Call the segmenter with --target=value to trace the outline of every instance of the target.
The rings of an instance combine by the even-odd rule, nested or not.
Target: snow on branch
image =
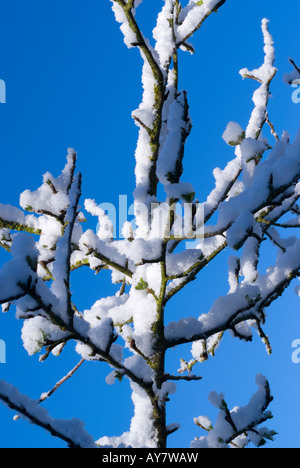
[[[96,444],[90,435],[85,431],[83,421],[75,419],[69,420],[55,419],[50,416],[46,409],[39,406],[39,402],[31,399],[27,396],[20,393],[18,389],[2,380],[0,382],[0,399],[7,406],[16,411],[26,419],[49,432],[52,436],[57,437],[66,442],[70,448],[96,448]]]
[[[190,118],[186,92],[181,92],[177,97],[170,105],[169,109],[167,133],[164,141],[161,145],[160,153],[157,166],[157,174],[160,182],[165,186],[171,184],[178,184],[183,171],[182,164],[183,155],[185,142],[190,132],[192,127]],[[173,193],[170,198],[176,198]],[[176,196],[180,198],[180,194]]]
[[[267,109],[270,93],[270,85],[278,70],[274,67],[275,55],[274,42],[268,28],[268,20],[263,18],[262,25],[262,29],[264,40],[264,47],[265,57],[263,65],[258,69],[251,71],[245,68],[240,71],[241,76],[245,78],[250,78],[258,81],[261,85],[259,89],[253,94],[253,100],[255,107],[252,113],[250,121],[246,130],[245,139],[241,146],[241,150],[244,166],[244,180],[246,184],[253,175],[255,168],[266,149],[263,143],[255,142],[260,137],[262,129],[268,118]]]
[[[36,225],[36,221],[30,216],[25,216],[24,212],[18,208],[13,206],[9,205],[0,204],[0,228],[16,231],[26,232],[39,235],[41,231]]]
[[[268,408],[273,399],[270,392],[269,384],[265,377],[261,375],[257,375],[256,382],[258,389],[246,406],[242,407],[236,407],[230,411],[223,395],[212,392],[209,396],[210,403],[219,409],[219,413],[216,422],[214,426],[206,416],[201,416],[194,419],[195,424],[203,430],[207,431],[209,435],[198,438],[191,442],[191,448],[199,449],[202,448],[244,448],[251,443],[258,447],[265,445],[267,440],[272,440],[277,433],[265,427],[258,427],[273,417]]]
[[[244,69],[239,72],[244,77],[255,79],[261,84],[260,88],[254,93],[253,100],[255,107],[251,116],[246,130],[243,130],[240,125],[234,122],[229,123],[223,135],[224,141],[231,146],[235,147],[236,158],[229,162],[224,171],[217,168],[213,171],[216,181],[216,185],[204,204],[204,222],[207,223],[217,210],[222,209],[222,205],[237,194],[244,191],[245,187],[252,184],[250,182],[253,177],[258,164],[269,147],[268,143],[261,136],[262,129],[266,122],[271,125],[273,134],[279,142],[279,139],[273,126],[270,122],[267,109],[269,100],[269,91],[270,85],[277,71],[274,66],[275,56],[273,40],[268,29],[268,20],[264,19],[262,22],[262,28],[265,47],[264,46],[265,58],[264,63],[259,69],[251,71]],[[238,179],[243,172],[243,181]],[[281,140],[285,141],[285,134]]]
[[[178,1],[176,0],[166,0],[162,9],[158,16],[157,20],[157,24],[153,31],[153,36],[156,42],[155,47],[159,57],[161,68],[165,70],[168,69],[174,53],[176,49],[176,41],[174,29],[174,20],[175,8]]]
[[[234,291],[226,296],[217,299],[209,312],[200,316],[198,320],[192,317],[188,317],[177,322],[172,322],[165,328],[165,335],[168,342],[168,347],[172,347],[179,344],[203,340],[206,340],[216,334],[228,330],[236,331],[241,323],[250,320],[259,322],[264,321],[264,310],[271,305],[273,301],[279,297],[294,279],[298,276],[300,268],[300,259],[298,254],[300,246],[300,242],[296,240],[291,246],[279,255],[276,265],[269,269],[268,273],[259,276],[256,281],[250,284],[241,284],[237,285]],[[242,337],[247,339],[247,334]]]
[[[121,24],[121,29],[123,33],[125,44],[129,47],[138,47],[140,50],[143,56],[149,64],[156,80],[161,79],[161,71],[154,52],[152,48],[142,34],[135,18],[135,13],[136,7],[140,2],[139,0],[126,2],[123,0],[111,0],[112,4],[112,9],[115,15],[116,21]]]
[[[255,223],[255,215],[261,211],[265,210],[273,203],[279,203],[281,193],[284,201],[286,191],[291,190],[295,187],[299,179],[300,172],[299,157],[298,159],[299,150],[300,134],[298,134],[294,142],[287,144],[285,139],[278,143],[265,161],[260,163],[256,169],[250,185],[236,196],[223,201],[218,206],[218,221],[216,225],[209,228],[211,232],[227,233],[227,239],[230,246],[237,248],[243,244],[243,238],[247,233],[247,229],[252,229]]]
[[[294,69],[293,71],[284,75],[284,82],[287,84],[291,85],[295,83],[296,84],[300,82],[300,69],[292,58],[289,59],[289,60]]]
[[[269,119],[267,108],[271,82],[275,75],[273,41],[265,18],[262,23],[265,58],[263,65],[257,70],[242,70],[241,75],[260,82],[253,98],[255,108],[245,131],[236,123],[230,121],[223,135],[224,142],[235,148],[235,158],[222,169],[214,169],[215,187],[201,204],[192,185],[182,180],[185,145],[192,127],[187,92],[178,90],[179,74],[178,48],[194,51],[188,40],[211,14],[224,4],[226,0],[189,0],[183,9],[179,0],[165,0],[153,31],[154,47],[143,35],[136,17],[136,9],[142,0],[111,0],[116,21],[120,23],[126,46],[139,48],[143,61],[142,79],[143,95],[141,106],[131,114],[139,130],[136,151],[134,205],[135,227],[128,222],[124,227],[124,238],[115,240],[113,222],[93,199],[85,200],[84,209],[98,220],[98,229],[83,228],[84,214],[80,213],[81,175],[76,172],[76,152],[69,148],[66,165],[60,175],[45,174],[42,185],[35,191],[26,190],[20,197],[21,209],[0,204],[0,245],[11,254],[11,260],[0,269],[0,302],[7,311],[11,302],[16,304],[17,318],[23,319],[22,340],[29,355],[45,351],[40,359],[45,360],[51,352],[57,357],[69,341],[74,341],[81,359],[105,364],[111,369],[105,381],[109,384],[128,378],[131,387],[134,412],[129,431],[120,436],[99,438],[97,445],[115,447],[165,447],[167,438],[179,425],[166,427],[166,405],[176,388],[175,382],[201,380],[191,372],[194,365],[202,362],[215,353],[226,331],[240,339],[250,341],[255,329],[271,353],[271,345],[263,329],[267,309],[300,274],[300,243],[295,236],[284,238],[281,232],[299,227],[300,131],[292,143],[286,131],[280,139]],[[191,446],[246,446],[250,441],[258,445],[273,434],[257,427],[270,416],[266,411],[271,399],[268,382],[260,376],[257,380],[259,389],[246,407],[229,410],[224,398],[212,394],[211,399],[220,411],[215,427],[207,418],[196,418],[197,425],[208,431],[208,436],[194,441]],[[165,310],[177,293],[194,280],[224,251],[230,252],[228,294],[215,300],[207,313],[201,313],[196,304],[190,316],[165,324]],[[58,423],[32,402],[4,382],[0,382],[0,399],[32,421],[73,446],[94,446],[93,442],[78,422]],[[71,272],[85,265],[98,274],[104,269],[110,270],[112,285],[120,284],[117,289],[82,311],[78,310],[72,295]],[[168,349],[184,343],[192,343],[192,360],[182,360],[178,375],[167,373],[165,359]],[[260,272],[260,253],[266,239],[276,248],[277,260],[264,272]],[[266,122],[276,140],[273,149],[261,133]],[[186,240],[195,241],[192,248],[182,246]],[[179,208],[185,208],[184,216],[179,215]]]
[[[184,50],[186,47],[186,41],[201,27],[203,23],[212,13],[217,11],[221,6],[225,4],[226,0],[202,0],[197,2],[193,0],[190,0],[187,6],[180,11],[178,25],[176,31],[177,43],[177,47],[182,47]]]

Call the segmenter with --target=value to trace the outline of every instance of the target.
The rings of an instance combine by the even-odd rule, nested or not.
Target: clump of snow
[[[174,0],[166,0],[161,12],[159,14],[157,20],[157,24],[153,32],[153,36],[156,42],[155,48],[158,53],[160,59],[160,63],[163,68],[168,64],[173,54],[174,48],[175,47],[172,28],[170,28],[170,23],[173,19],[174,5]]]
[[[180,15],[180,19],[181,23],[177,28],[177,42],[185,41],[195,30],[202,23],[206,16],[212,12],[216,7],[220,0],[204,0],[201,2],[195,2],[194,0],[190,0],[188,4],[182,11]]]
[[[247,211],[242,213],[234,223],[232,227],[228,230],[227,235],[227,243],[230,248],[236,249],[240,242],[244,240],[245,237],[253,227],[255,223],[255,220],[253,215]]]
[[[196,418],[194,418],[195,425],[196,424],[208,431],[212,429],[212,423],[210,419],[206,416],[200,416]]]
[[[192,201],[195,191],[192,185],[189,183],[179,182],[181,183],[176,183],[168,185],[165,186],[165,190],[169,199],[176,199],[187,198],[187,200]]]
[[[209,393],[209,400],[211,404],[217,408],[221,408],[223,405],[224,398],[225,398],[223,393],[218,394],[217,392],[213,391]]]
[[[245,407],[236,407],[229,411],[223,395],[215,392],[210,392],[209,399],[212,405],[220,409],[214,427],[208,417],[200,417],[195,419],[195,423],[199,422],[202,427],[209,431],[207,436],[203,436],[192,441],[190,446],[195,449],[206,448],[228,448],[232,442],[234,447],[243,447],[247,445],[251,442],[257,447],[264,443],[263,438],[265,437],[272,440],[274,432],[259,426],[261,422],[271,417],[271,413],[265,411],[270,401],[268,382],[264,376],[258,374],[256,381],[258,389]]]
[[[118,3],[112,0],[112,9],[115,15],[116,21],[121,24],[120,28],[124,36],[124,41],[128,48],[134,47],[131,45],[137,42],[137,38],[136,35],[131,28],[128,21],[123,9]]]
[[[99,349],[106,353],[109,344],[111,344],[111,340],[113,336],[114,332],[113,322],[110,318],[106,318],[99,321],[97,325],[91,328],[88,334],[88,337],[93,344]]]
[[[19,209],[10,205],[5,205],[1,203],[0,206],[0,217],[1,219],[17,223],[24,224],[25,224],[25,216],[22,210]]]
[[[182,156],[181,152],[182,138],[183,131],[188,134],[191,127],[191,123],[189,115],[187,119],[185,115],[186,99],[186,94],[182,91],[169,105],[167,120],[166,136],[162,142],[157,167],[157,174],[160,181],[163,185],[168,185],[168,189],[170,188],[168,184],[172,182],[179,160]]]
[[[236,146],[240,144],[244,138],[245,136],[245,132],[239,124],[234,122],[230,122],[227,126],[226,130],[223,134],[223,138],[226,143],[231,146]]]
[[[24,347],[30,356],[31,355],[38,353],[47,342],[49,340],[56,341],[63,338],[67,334],[43,317],[38,316],[33,318],[25,320],[22,329],[22,333],[21,335]]]
[[[136,384],[131,381],[132,395],[132,399],[134,406],[134,412],[129,431],[124,433],[120,436],[110,437],[105,436],[96,441],[97,445],[104,446],[110,446],[114,448],[126,447],[129,448],[156,448],[156,429],[154,428],[152,414],[153,410],[152,405],[145,391]]]

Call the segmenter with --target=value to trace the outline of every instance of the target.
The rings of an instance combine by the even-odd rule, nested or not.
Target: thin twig
[[[203,377],[194,375],[180,376],[176,376],[168,374],[166,374],[163,380],[166,381],[172,380],[173,381],[180,381],[184,380],[189,381],[198,381],[203,379],[201,378]]]
[[[299,74],[300,74],[300,70],[298,66],[296,64],[293,59],[290,58],[289,60],[290,62],[294,67]]]
[[[86,359],[81,359],[77,365],[65,376],[59,381],[56,384],[49,392],[45,393],[42,394],[39,400],[39,404],[43,402],[51,396],[61,385],[73,376],[75,372],[79,369],[85,360]]]
[[[267,111],[266,113],[266,121],[269,126],[270,126],[272,135],[274,136],[277,141],[280,141],[280,139],[276,131],[275,132],[275,128],[273,124],[274,123],[271,123],[269,119],[269,115]]]

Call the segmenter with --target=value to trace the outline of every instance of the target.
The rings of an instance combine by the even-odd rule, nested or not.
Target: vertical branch
[[[53,292],[56,293],[61,300],[62,314],[66,313],[64,320],[69,324],[72,322],[73,314],[74,313],[71,300],[70,281],[71,265],[72,243],[72,236],[74,227],[78,213],[78,205],[81,194],[81,174],[78,174],[78,176],[73,178],[69,191],[69,196],[70,204],[67,211],[62,229],[62,234],[57,243],[55,259],[53,266],[53,273],[54,281],[52,287]],[[62,290],[65,293],[62,295]]]
[[[263,127],[267,119],[267,108],[270,95],[270,85],[278,70],[274,67],[275,59],[275,52],[273,39],[268,29],[268,20],[264,19],[262,22],[262,29],[264,37],[264,41],[265,47],[264,46],[265,55],[264,64],[259,69],[251,71],[247,69],[243,69],[239,72],[243,77],[253,79],[261,83],[260,87],[254,94],[253,99],[255,106],[255,108],[252,113],[246,132],[246,138],[258,139],[261,133]]]
[[[265,55],[264,64],[259,69],[251,71],[245,68],[240,71],[240,74],[245,78],[249,78],[258,81],[261,85],[259,89],[253,94],[253,100],[255,107],[252,113],[246,132],[246,139],[258,140],[260,138],[263,127],[269,119],[267,110],[270,93],[270,85],[278,70],[274,67],[275,59],[275,52],[273,39],[268,29],[268,20],[264,19],[262,22],[262,28],[264,39],[264,49]],[[260,161],[255,153],[253,156],[247,155],[247,159],[244,163],[244,179],[245,183],[249,183],[249,180],[252,178],[256,164]],[[257,149],[253,145],[254,150]]]
[[[154,339],[153,349],[154,353],[151,361],[151,366],[155,374],[155,385],[158,391],[161,391],[165,376],[165,357],[166,349],[164,333],[165,326],[164,309],[164,301],[167,283],[166,264],[166,244],[164,242],[162,256],[160,263],[161,271],[161,284],[159,297],[157,299],[157,307],[156,320],[152,328]],[[154,421],[154,427],[156,428],[159,447],[164,448],[166,447],[167,438],[166,419],[166,400],[161,398],[154,401],[153,413]]]
[[[129,30],[136,40],[132,41],[132,35],[128,44],[130,47],[138,47],[144,62],[143,78],[145,90],[148,100],[144,99],[140,107],[141,112],[135,111],[135,120],[140,129],[139,140],[136,155],[136,169],[137,187],[135,193],[136,204],[142,204],[149,205],[149,197],[156,197],[157,187],[156,164],[158,156],[159,146],[159,141],[162,119],[162,111],[165,94],[165,81],[163,72],[156,57],[156,53],[147,42],[142,34],[135,18],[132,6],[133,2],[126,3],[122,0],[112,0],[113,2],[116,15],[118,21],[123,23],[122,27],[123,32]],[[123,16],[120,16],[120,10],[116,9],[116,5],[123,10]],[[145,177],[144,168],[147,168],[147,177]],[[142,113],[142,118],[138,115]]]

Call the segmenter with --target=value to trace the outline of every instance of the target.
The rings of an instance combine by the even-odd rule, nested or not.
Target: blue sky
[[[1,155],[0,202],[18,205],[20,193],[27,188],[34,189],[39,186],[46,171],[58,174],[64,165],[68,146],[78,150],[78,167],[83,175],[83,197],[117,204],[120,195],[127,194],[130,205],[134,184],[134,158],[137,130],[131,118],[131,111],[137,108],[141,99],[141,60],[136,50],[127,50],[111,10],[110,1],[48,0],[17,0],[0,4],[0,79],[6,80],[7,104],[0,104],[0,147]],[[187,145],[183,178],[194,185],[199,199],[204,199],[213,187],[212,171],[216,166],[224,167],[233,154],[221,138],[228,122],[233,120],[245,127],[253,107],[251,99],[257,84],[249,80],[243,81],[238,73],[241,68],[257,69],[263,61],[261,21],[265,16],[270,19],[270,30],[275,40],[277,75],[273,83],[270,116],[278,133],[288,129],[293,139],[299,126],[299,106],[291,101],[292,90],[283,83],[282,75],[291,70],[287,57],[292,57],[299,62],[299,2],[295,0],[284,3],[280,0],[228,0],[224,7],[210,18],[192,40],[196,50],[196,55],[180,54],[180,87],[188,90],[190,109],[194,127]],[[299,320],[299,301],[293,291],[294,284],[271,309],[265,330],[271,339],[273,355],[268,357],[259,339],[247,344],[227,337],[215,357],[197,369],[204,380],[195,384],[183,383],[170,403],[168,422],[181,422],[182,429],[170,437],[169,447],[185,447],[198,433],[192,418],[204,413],[214,418],[216,412],[208,405],[207,396],[211,390],[223,391],[230,406],[245,405],[255,389],[255,374],[262,373],[268,377],[275,400],[271,408],[275,417],[269,425],[279,433],[272,447],[300,447],[298,424],[300,413],[299,397],[300,365],[292,364],[292,340],[300,339]],[[127,430],[132,409],[129,387],[125,381],[108,387],[103,381],[110,369],[101,364],[85,363],[74,377],[50,399],[46,406],[55,417],[70,418],[74,416],[86,421],[86,428],[97,438],[103,435],[118,435]],[[33,398],[48,390],[80,360],[71,344],[59,358],[51,357],[43,363],[38,363],[38,356],[29,358],[22,346],[20,335],[21,323],[16,321],[12,309],[8,314],[0,316],[0,338],[6,341],[7,364],[0,364],[0,378],[6,379]],[[221,256],[214,263],[208,273],[195,282],[171,304],[168,319],[188,314],[189,308],[199,301],[199,313],[209,309],[216,295],[227,294],[226,257]],[[22,421],[12,421],[13,413],[0,405],[0,447],[55,447],[64,445],[42,430]],[[97,299],[111,291],[108,275],[96,278],[86,270],[74,273],[73,292],[80,309],[89,308]],[[150,37],[162,0],[145,0],[139,10],[143,32]],[[180,357],[190,359],[189,348],[171,350],[169,358],[171,370],[177,371]],[[1,262],[9,257],[1,253]]]

